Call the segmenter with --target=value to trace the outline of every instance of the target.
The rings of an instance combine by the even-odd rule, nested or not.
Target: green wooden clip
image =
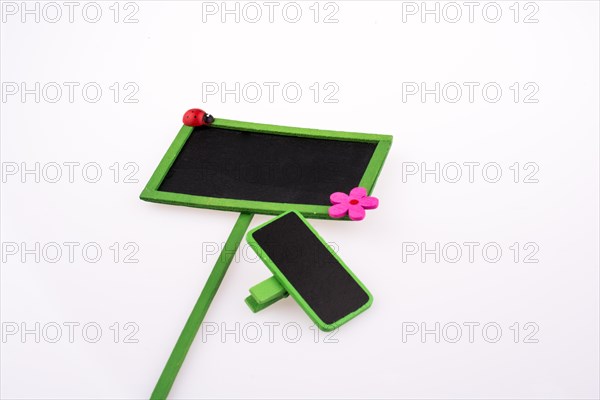
[[[273,276],[265,280],[249,289],[250,295],[245,300],[246,303],[251,310],[255,313],[264,309],[289,295],[285,288],[281,285],[277,279]]]

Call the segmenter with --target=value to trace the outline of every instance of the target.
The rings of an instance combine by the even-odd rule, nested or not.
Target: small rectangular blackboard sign
[[[372,304],[372,296],[341,259],[325,241],[300,214],[290,211],[250,231],[247,236],[248,242],[279,282],[304,310],[320,329],[328,331],[336,328],[367,309]]]

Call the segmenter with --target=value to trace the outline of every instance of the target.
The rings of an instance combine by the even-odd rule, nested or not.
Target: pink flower
[[[340,192],[336,192],[330,195],[330,200],[333,205],[329,209],[329,216],[333,218],[342,218],[348,213],[350,220],[359,221],[365,218],[365,209],[374,209],[378,207],[379,202],[377,197],[367,196],[367,189],[360,187],[356,187],[350,191],[350,195]]]

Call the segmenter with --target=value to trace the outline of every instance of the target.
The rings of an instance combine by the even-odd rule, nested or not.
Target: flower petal
[[[335,218],[341,218],[345,216],[347,214],[348,210],[348,205],[344,203],[342,204],[337,204],[330,207],[328,211],[330,217]]]
[[[378,198],[370,196],[365,196],[367,197],[362,198],[359,200],[359,204],[365,209],[375,209],[379,206],[379,202]]]
[[[360,199],[366,196],[367,195],[367,191],[365,188],[361,187],[356,187],[350,191],[350,196],[351,198]]]
[[[365,215],[365,211],[363,207],[359,205],[350,205],[349,208],[349,213],[348,213],[351,220],[355,221],[359,221],[364,219]]]
[[[344,193],[340,192],[335,192],[330,195],[330,200],[332,204],[347,203],[348,201],[348,195]]]

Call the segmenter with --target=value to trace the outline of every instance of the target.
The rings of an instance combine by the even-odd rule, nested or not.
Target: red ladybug
[[[196,127],[200,126],[209,125],[214,121],[214,117],[211,115],[200,109],[190,109],[185,113],[183,117],[183,121],[184,125],[189,126]]]

